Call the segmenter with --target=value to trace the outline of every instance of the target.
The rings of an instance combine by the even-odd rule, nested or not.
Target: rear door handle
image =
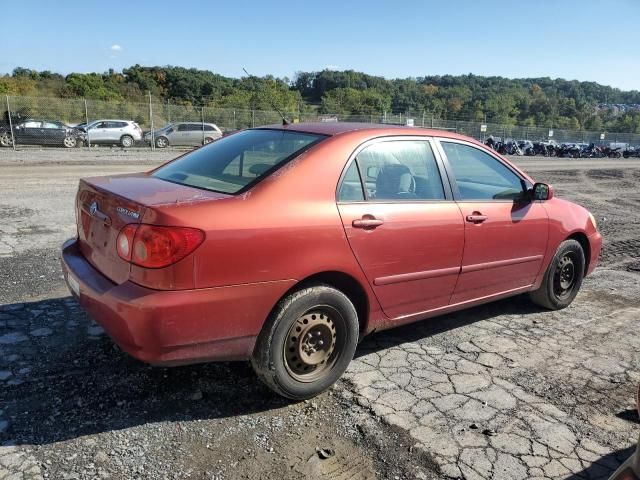
[[[352,225],[355,228],[369,229],[373,229],[384,224],[383,220],[372,217],[371,216],[367,217],[363,217],[365,218],[353,220]]]
[[[466,217],[467,222],[474,223],[481,223],[487,220],[489,218],[486,216],[476,212],[472,213],[474,214],[468,215]]]

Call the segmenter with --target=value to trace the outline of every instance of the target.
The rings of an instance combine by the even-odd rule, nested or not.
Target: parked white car
[[[132,147],[136,141],[142,140],[142,131],[139,125],[135,122],[130,120],[108,119],[103,119],[90,122],[84,129],[87,133],[88,140],[92,145],[97,144],[102,144],[119,145],[125,148]]]

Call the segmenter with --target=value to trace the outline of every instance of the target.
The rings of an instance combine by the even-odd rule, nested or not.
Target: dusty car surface
[[[573,301],[585,276],[596,267],[602,240],[592,215],[584,208],[554,196],[551,186],[536,182],[498,154],[470,138],[443,131],[369,124],[321,123],[266,127],[242,131],[191,152],[150,172],[81,179],[76,204],[78,235],[63,245],[62,266],[71,292],[125,352],[148,363],[171,365],[216,360],[251,360],[257,374],[277,393],[297,400],[321,393],[338,379],[353,357],[358,340],[367,334],[528,291],[533,301],[548,309],[563,309]]]

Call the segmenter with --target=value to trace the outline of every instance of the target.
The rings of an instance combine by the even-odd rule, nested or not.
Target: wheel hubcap
[[[575,283],[576,271],[575,264],[572,257],[570,255],[566,255],[560,259],[554,275],[554,287],[555,292],[558,297],[564,297],[569,295]]]
[[[315,310],[306,313],[297,319],[290,329],[284,346],[286,366],[290,374],[299,381],[312,381],[318,378],[335,363],[337,357],[336,344],[338,334],[334,320],[328,312]]]

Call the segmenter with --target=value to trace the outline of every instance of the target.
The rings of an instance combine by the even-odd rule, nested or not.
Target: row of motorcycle
[[[622,157],[626,158],[635,157],[640,158],[640,147],[635,147],[627,146],[624,150],[620,147],[610,146],[601,146],[594,143],[588,144],[581,144],[567,143],[559,144],[553,142],[522,140],[509,140],[503,141],[490,136],[484,143],[497,152],[504,155],[557,157],[574,158],[618,158]]]

